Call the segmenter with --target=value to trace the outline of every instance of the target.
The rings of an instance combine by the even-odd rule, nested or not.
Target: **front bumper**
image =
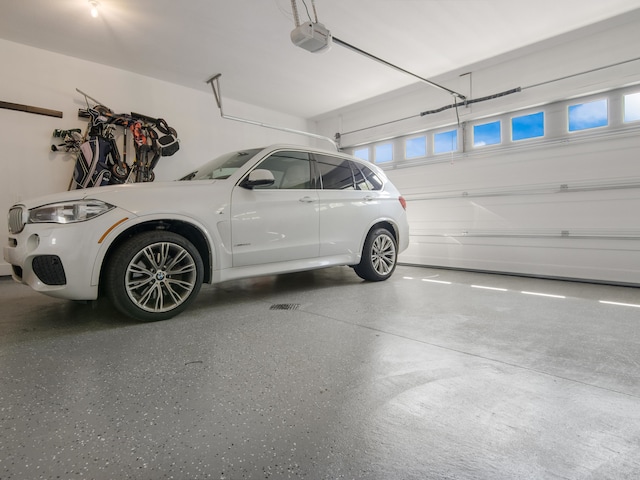
[[[92,282],[93,273],[101,246],[99,240],[112,223],[117,214],[110,212],[99,217],[85,222],[69,224],[27,224],[19,234],[10,234],[8,241],[3,250],[4,258],[11,266],[14,280],[27,285],[39,292],[55,297],[76,300],[92,300],[98,298],[98,284]]]

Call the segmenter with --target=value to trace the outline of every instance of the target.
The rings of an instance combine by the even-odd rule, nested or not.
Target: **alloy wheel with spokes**
[[[373,269],[380,275],[386,276],[390,274],[395,267],[396,255],[396,248],[392,238],[388,235],[379,235],[374,239],[371,251],[371,258]]]
[[[169,318],[181,312],[199,291],[203,278],[203,263],[197,250],[186,238],[171,232],[154,231],[141,234],[130,239],[121,246],[112,258],[112,262],[107,272],[107,281],[108,293],[115,306],[125,314],[141,320],[159,320]]]
[[[397,245],[395,237],[385,228],[378,228],[371,231],[366,238],[360,263],[354,267],[354,271],[363,279],[371,281],[383,281],[390,277],[395,269],[397,260]]]
[[[196,278],[196,268],[194,260],[186,249],[179,245],[166,242],[162,242],[147,246],[134,257],[129,264],[126,271],[126,286],[128,297],[143,310],[153,312],[163,312],[173,309],[184,301],[190,294],[195,286]]]

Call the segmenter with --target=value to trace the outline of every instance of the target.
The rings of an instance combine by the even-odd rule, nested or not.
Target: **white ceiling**
[[[205,80],[220,72],[223,96],[306,118],[310,118],[414,83],[415,79],[336,45],[327,53],[313,54],[292,45],[289,35],[294,26],[290,0],[100,0],[100,17],[90,18],[88,0],[1,0],[0,37],[9,40],[116,67],[193,88],[211,91]],[[318,18],[336,37],[425,78],[429,78],[640,8],[639,0],[316,0]],[[302,0],[298,0],[301,21],[308,19]],[[311,9],[311,0],[305,2]]]

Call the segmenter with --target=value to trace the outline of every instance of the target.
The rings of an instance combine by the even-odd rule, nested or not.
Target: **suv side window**
[[[329,189],[338,189],[343,190],[347,189],[354,190],[355,188],[353,173],[349,160],[331,156],[318,154],[314,154],[316,161],[322,180],[322,188],[326,190]]]
[[[311,161],[308,153],[304,152],[288,151],[280,151],[271,155],[261,162],[256,168],[268,170],[273,174],[275,181],[274,185],[254,187],[257,189],[305,189],[316,188],[312,186]]]
[[[382,190],[383,183],[377,175],[369,168],[367,166],[361,165],[355,162],[351,162],[354,170],[355,175],[356,183],[356,188],[359,190]],[[356,171],[360,173],[355,173]]]
[[[355,185],[357,190],[372,190],[371,185],[367,181],[358,164],[354,162],[350,162],[355,181]]]

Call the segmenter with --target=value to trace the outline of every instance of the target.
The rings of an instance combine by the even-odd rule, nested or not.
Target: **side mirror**
[[[252,189],[257,186],[266,186],[275,184],[275,179],[271,171],[263,169],[256,169],[249,173],[249,175],[243,179],[239,186],[244,187],[242,188]]]

